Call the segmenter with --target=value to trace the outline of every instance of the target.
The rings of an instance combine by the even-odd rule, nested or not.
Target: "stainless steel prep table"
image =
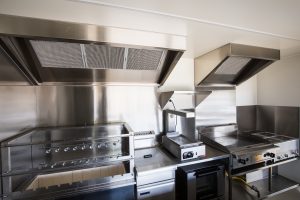
[[[159,199],[171,200],[175,199],[175,171],[177,167],[176,162],[160,148],[156,147],[157,148],[147,148],[143,149],[135,150],[135,154],[137,163],[135,164],[136,178],[137,187],[136,190],[136,196],[138,200]]]
[[[150,199],[155,198],[160,199],[171,200],[175,199],[175,172],[177,168],[188,165],[201,163],[208,162],[216,160],[229,158],[229,154],[220,151],[208,146],[206,148],[206,156],[199,158],[182,162],[171,154],[161,146],[149,148],[135,150],[135,165],[137,188],[137,199]]]
[[[160,168],[171,167],[179,167],[188,165],[195,164],[212,161],[214,160],[223,159],[229,158],[229,154],[218,150],[207,145],[206,148],[206,155],[201,158],[185,161],[181,161],[179,160],[167,151],[162,147],[158,146],[159,147],[147,148],[143,149],[135,150],[135,164],[136,172],[139,174],[147,173],[147,171],[154,170],[160,170]],[[147,159],[141,158],[143,155],[147,155],[153,153],[153,152],[156,154],[151,156],[153,157]]]

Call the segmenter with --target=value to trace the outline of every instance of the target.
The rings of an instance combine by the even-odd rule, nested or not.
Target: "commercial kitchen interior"
[[[292,0],[239,1],[193,0],[184,1],[174,0],[126,0],[0,0],[0,142],[1,146],[0,181],[0,200],[27,199],[64,199],[87,200],[101,199],[148,200],[239,200],[243,199],[300,200],[300,173],[299,151],[300,117],[300,1]]]

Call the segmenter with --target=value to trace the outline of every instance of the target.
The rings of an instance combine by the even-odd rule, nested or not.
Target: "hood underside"
[[[276,61],[280,59],[280,51],[276,49],[272,49],[238,44],[227,44],[204,55],[200,56],[195,59],[195,86],[206,87],[230,87],[238,85],[243,82],[250,78],[269,65]]]
[[[94,25],[55,21],[4,15],[0,15],[0,30],[1,46],[6,55],[11,59],[28,82],[33,85],[54,84],[89,84],[101,82],[144,83],[150,83],[163,84],[182,55],[185,49],[185,37],[181,36],[109,27],[103,27]]]

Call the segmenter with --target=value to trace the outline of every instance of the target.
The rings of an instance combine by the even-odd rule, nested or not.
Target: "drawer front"
[[[154,183],[168,180],[173,179],[175,179],[175,170],[168,170],[157,173],[150,173],[146,175],[138,176],[137,177],[137,186],[141,186],[143,185],[150,184]]]
[[[146,186],[137,188],[137,199],[140,200],[162,200],[160,199],[167,200],[174,200],[175,198],[175,185],[174,180],[167,182],[163,182]]]

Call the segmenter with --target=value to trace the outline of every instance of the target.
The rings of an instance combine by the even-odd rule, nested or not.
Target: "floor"
[[[297,187],[297,188],[290,190],[286,192],[280,194],[273,197],[268,198],[268,200],[299,200],[300,198],[300,187]]]

